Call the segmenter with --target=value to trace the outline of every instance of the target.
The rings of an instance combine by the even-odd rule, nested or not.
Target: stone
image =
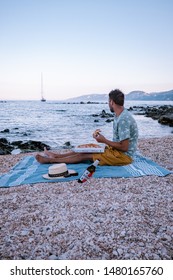
[[[173,114],[166,114],[168,115],[163,115],[159,118],[158,122],[164,125],[170,125],[168,126],[173,127]]]
[[[122,255],[124,251],[120,248],[118,248],[117,251],[119,255]]]
[[[19,141],[15,141],[10,143],[6,138],[0,138],[0,155],[4,155],[13,153],[14,154],[18,154],[20,149],[21,152],[28,152],[39,151],[43,151],[44,147],[45,147],[48,149],[50,149],[50,146],[40,141],[36,141],[30,140],[25,142]],[[12,152],[13,151],[15,152]]]
[[[13,149],[13,146],[9,143],[11,142],[8,142],[6,138],[1,138],[0,141],[0,155],[10,154]]]
[[[132,111],[133,111],[133,114],[141,115],[145,115],[146,117],[150,117],[155,120],[158,120],[158,122],[164,125],[167,125],[173,127],[173,106],[171,105],[165,105],[161,106],[145,106],[147,107],[141,106],[135,106],[131,107],[127,110]]]
[[[55,255],[51,255],[47,258],[50,260],[58,260],[58,257]]]
[[[9,129],[5,129],[2,131],[0,131],[2,133],[9,133],[11,131]]]
[[[9,143],[7,139],[5,138],[0,138],[0,146],[2,142],[2,144],[8,144]]]

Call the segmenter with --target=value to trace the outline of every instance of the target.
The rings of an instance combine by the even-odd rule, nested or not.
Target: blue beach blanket
[[[31,184],[43,182],[62,182],[74,180],[77,180],[88,166],[88,164],[86,163],[72,164],[68,164],[68,169],[72,169],[76,171],[80,175],[65,178],[48,180],[43,178],[42,175],[48,173],[48,169],[51,164],[41,164],[37,162],[33,156],[26,156],[7,173],[0,176],[0,187],[10,187],[17,186],[25,184]],[[98,166],[95,173],[94,173],[93,177],[97,178],[122,177],[126,178],[135,177],[139,177],[148,175],[165,176],[172,173],[172,172],[160,166],[156,163],[147,158],[140,155],[136,155],[134,159],[133,163],[125,166]]]

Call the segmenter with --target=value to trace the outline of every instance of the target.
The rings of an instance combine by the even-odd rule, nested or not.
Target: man
[[[126,165],[131,163],[133,159],[133,156],[137,148],[138,130],[136,122],[130,113],[124,107],[124,94],[120,90],[116,89],[109,93],[109,105],[110,111],[115,113],[113,125],[113,141],[111,141],[106,138],[99,132],[92,135],[98,143],[102,143],[106,144],[104,153],[95,154],[91,153],[77,153],[73,151],[70,151],[64,154],[54,153],[50,151],[44,150],[46,156],[42,156],[41,154],[37,154],[36,157],[37,161],[41,163],[78,163],[87,160],[94,161],[99,158],[100,162],[99,165]]]

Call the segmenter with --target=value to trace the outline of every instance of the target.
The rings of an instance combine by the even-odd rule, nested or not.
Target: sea
[[[106,122],[106,118],[94,117],[93,115],[101,114],[102,110],[104,110],[108,113],[110,113],[109,108],[107,103],[91,104],[85,104],[63,103],[56,101],[49,101],[43,102],[39,101],[0,101],[0,138],[6,138],[9,142],[18,141],[29,141],[27,140],[41,141],[49,145],[54,149],[56,149],[64,147],[66,142],[70,142],[71,146],[88,143],[96,143],[92,136],[95,129],[100,129],[103,135],[112,140],[112,130],[113,122]],[[173,135],[173,128],[159,124],[157,120],[154,120],[143,115],[138,115],[134,114],[134,117],[138,125],[139,131],[139,138],[150,138],[161,137],[169,135]],[[130,107],[135,106],[173,105],[173,101],[128,101],[124,104],[127,109]]]

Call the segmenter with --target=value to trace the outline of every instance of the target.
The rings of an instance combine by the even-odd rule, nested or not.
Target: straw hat
[[[48,170],[48,174],[44,174],[43,177],[46,179],[59,179],[68,177],[72,176],[76,176],[79,174],[74,170],[69,170],[68,171],[67,166],[65,163],[61,163],[59,164],[55,164],[49,167]]]

